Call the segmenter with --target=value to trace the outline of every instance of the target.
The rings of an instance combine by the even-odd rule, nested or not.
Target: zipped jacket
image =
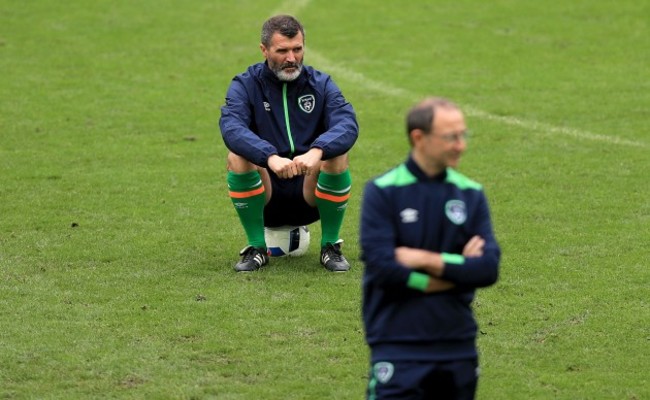
[[[323,161],[348,152],[357,140],[359,130],[354,109],[346,100],[330,76],[306,65],[298,78],[290,82],[280,81],[265,62],[250,66],[247,71],[234,77],[227,92],[225,104],[221,108],[220,128],[224,142],[228,149],[257,165],[268,168],[267,160],[270,156],[276,154],[282,157],[291,158],[305,153],[311,148],[320,148],[323,152]]]
[[[367,342],[371,349],[373,362],[384,360],[452,360],[476,358],[475,343],[477,325],[471,308],[476,288],[492,285],[498,278],[500,249],[493,232],[487,201],[481,186],[450,167],[435,177],[427,177],[410,156],[407,161],[367,183],[364,189],[360,228],[361,258],[364,264],[362,311]],[[395,248],[401,246],[423,249],[442,254],[445,266],[442,278],[456,284],[455,288],[437,293],[424,293],[428,277],[423,273],[403,266],[395,259]],[[482,256],[465,258],[462,254],[464,246],[476,234],[486,240]]]

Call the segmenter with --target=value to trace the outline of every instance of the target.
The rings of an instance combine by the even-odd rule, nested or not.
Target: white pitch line
[[[507,125],[516,126],[524,129],[538,131],[548,134],[561,134],[585,140],[605,142],[611,144],[645,148],[648,147],[648,143],[620,138],[620,137],[597,134],[582,130],[572,128],[557,126],[531,120],[524,120],[510,116],[499,116],[467,105],[463,105],[463,109],[467,115],[486,120],[498,122]],[[349,82],[354,83],[365,89],[389,96],[405,98],[416,102],[420,96],[406,90],[400,88],[392,87],[383,82],[374,81],[361,74],[344,67],[339,66],[334,64],[318,53],[311,49],[307,49],[307,57],[323,68],[326,72],[341,78]]]
[[[649,146],[648,143],[620,138],[620,137],[597,134],[582,130],[567,127],[557,126],[532,120],[525,120],[510,116],[500,116],[466,105],[462,107],[467,115],[529,130],[538,131],[548,134],[561,134],[583,140],[598,141],[611,144],[645,148]],[[349,82],[354,83],[365,89],[389,96],[405,98],[416,102],[419,96],[401,88],[393,87],[383,82],[375,81],[358,72],[353,71],[348,68],[332,63],[328,59],[312,49],[306,48],[307,60],[313,60],[327,73],[341,78]],[[273,14],[288,13],[295,15],[310,4],[310,0],[285,0],[276,10]]]
[[[410,99],[415,97],[415,95],[403,89],[389,86],[381,82],[375,81],[368,78],[364,75],[350,70],[350,69],[336,65],[330,62],[325,58],[311,48],[307,48],[305,53],[307,58],[316,62],[314,63],[324,67],[322,67],[325,72],[331,75],[339,76],[349,82],[357,84],[361,87],[382,94],[394,97],[408,98]]]
[[[466,106],[464,109],[468,115],[487,120],[499,122],[505,124],[519,127],[530,130],[539,131],[552,134],[560,134],[586,140],[597,141],[613,144],[644,148],[648,147],[648,143],[624,139],[618,137],[599,134],[567,127],[556,126],[549,124],[531,120],[523,120],[510,116],[502,116],[491,114],[487,112]]]

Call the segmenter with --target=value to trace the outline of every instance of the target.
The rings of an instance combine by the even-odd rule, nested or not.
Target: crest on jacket
[[[465,222],[467,218],[467,214],[466,205],[463,201],[457,200],[449,200],[445,205],[445,213],[451,222],[457,225],[461,225]]]
[[[373,372],[374,376],[380,383],[384,384],[388,382],[392,378],[394,371],[394,365],[389,362],[379,362],[374,365]]]
[[[301,110],[307,113],[311,113],[315,107],[315,99],[314,95],[310,94],[308,95],[304,95],[298,98],[298,103]]]

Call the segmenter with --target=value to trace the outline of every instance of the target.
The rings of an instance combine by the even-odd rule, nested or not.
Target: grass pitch
[[[466,111],[473,136],[460,170],[485,185],[503,255],[501,279],[495,287],[480,291],[476,302],[482,369],[479,399],[642,399],[650,397],[648,345],[650,206],[647,112],[650,107],[647,5],[633,1],[520,2],[516,1],[284,1],[70,1],[0,2],[0,327],[0,399],[158,398],[163,399],[363,399],[368,363],[360,317],[360,265],[356,240],[362,183],[403,160],[408,149],[402,124],[405,111],[424,95],[442,95],[457,101]],[[357,110],[362,134],[351,155],[354,190],[343,231],[345,254],[354,266],[348,274],[329,274],[319,266],[316,246],[303,258],[274,260],[269,268],[254,274],[236,275],[231,268],[245,240],[225,188],[225,153],[216,121],[230,78],[261,58],[257,45],[262,20],[279,11],[295,13],[307,27],[306,62],[331,73]],[[312,225],[313,244],[318,242],[319,226]]]

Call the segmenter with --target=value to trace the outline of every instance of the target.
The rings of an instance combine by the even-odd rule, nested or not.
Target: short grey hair
[[[297,19],[290,15],[277,15],[268,19],[263,25],[261,33],[261,43],[266,47],[270,47],[272,35],[277,32],[286,37],[291,38],[295,37],[300,32],[303,36],[303,40],[304,42],[305,34],[304,29],[301,23]]]

